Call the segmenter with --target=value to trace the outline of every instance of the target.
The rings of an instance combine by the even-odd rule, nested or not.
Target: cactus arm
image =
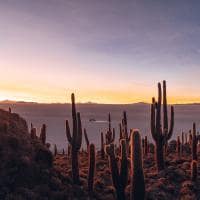
[[[101,157],[103,160],[105,156],[104,145],[104,135],[102,131],[101,134]]]
[[[157,141],[157,138],[155,124],[155,103],[152,103],[151,106],[151,133],[154,140],[155,141]]]
[[[167,106],[167,101],[166,86],[166,81],[163,81],[163,133],[166,134],[168,133],[168,121]]]
[[[74,144],[75,143],[77,131],[77,118],[76,109],[75,100],[75,96],[72,92],[71,98],[72,104],[72,112],[73,126],[73,138],[72,136],[73,139]]]
[[[156,110],[157,111],[156,114],[156,132],[159,133],[161,132],[161,106],[162,96],[161,85],[162,84],[158,83],[158,100]],[[159,137],[160,135],[161,134],[156,135]]]
[[[80,114],[78,111],[77,116],[77,126],[78,130],[76,140],[76,148],[79,150],[81,146],[82,140],[82,127]]]
[[[69,143],[72,145],[72,139],[70,131],[69,123],[67,119],[66,121],[66,135]]]
[[[109,112],[108,117],[109,128],[109,132],[111,132],[111,116]]]
[[[114,142],[115,138],[115,129],[113,128],[112,138],[112,142]]]
[[[123,139],[119,142],[121,143],[121,162],[120,177],[121,183],[123,188],[125,188],[127,184],[128,180],[128,162],[126,148],[126,141],[127,140]]]
[[[123,113],[124,129],[124,133],[127,140],[128,135],[127,126],[127,115],[125,110]]]
[[[169,140],[171,137],[173,133],[174,125],[174,108],[175,107],[171,106],[171,114],[170,127],[169,132],[167,136],[167,140]]]
[[[86,129],[84,127],[84,135],[87,147],[89,146],[89,139],[88,138]]]
[[[120,138],[119,136],[120,140],[123,138],[122,126],[120,122],[119,125],[119,134]]]

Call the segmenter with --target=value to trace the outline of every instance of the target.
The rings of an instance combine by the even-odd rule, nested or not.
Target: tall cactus
[[[138,130],[132,130],[131,137],[130,146],[131,144],[131,198],[129,199],[133,200],[137,200],[136,199],[140,200],[144,200],[145,198],[145,185],[144,178],[143,165],[142,152],[141,141],[141,137]]]
[[[88,149],[89,153],[89,165],[88,170],[89,168],[88,173],[88,190],[90,194],[93,192],[94,175],[95,171],[95,148],[94,144],[90,144]]]
[[[79,170],[79,160],[78,156],[82,141],[82,127],[80,114],[79,112],[77,113],[76,111],[75,98],[74,94],[71,95],[72,107],[72,112],[73,128],[73,132],[71,136],[69,124],[68,120],[66,120],[66,134],[69,144],[70,142],[71,148],[71,158],[72,170],[73,182],[76,184],[80,183]]]
[[[41,129],[40,138],[41,141],[44,146],[46,143],[46,126],[47,125],[43,124]]]
[[[116,190],[117,198],[119,200],[125,199],[125,189],[127,185],[128,177],[128,162],[126,148],[126,140],[122,139],[120,143],[121,143],[121,153],[120,164],[120,168],[119,170],[117,159],[115,155],[115,150],[114,145],[112,142],[111,144],[106,146],[106,151],[109,156],[110,165],[112,176],[112,178],[113,184]]]
[[[158,83],[158,100],[156,103],[154,98],[152,98],[151,111],[151,133],[156,145],[156,157],[157,167],[158,171],[163,170],[165,165],[164,162],[164,158],[163,149],[164,145],[166,145],[168,141],[171,137],[173,133],[174,123],[174,108],[175,107],[171,106],[171,115],[170,128],[168,128],[168,121],[167,104],[166,85],[166,81],[163,81],[163,127],[162,129],[161,118],[161,110],[162,96],[162,92],[161,85],[162,84]]]
[[[192,160],[197,160],[197,145],[196,130],[196,125],[197,124],[193,123],[193,127],[192,138]]]

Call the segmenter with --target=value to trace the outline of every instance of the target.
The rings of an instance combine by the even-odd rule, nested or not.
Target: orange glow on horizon
[[[5,85],[2,90],[2,85],[0,85],[0,101],[4,100],[23,101],[31,102],[46,103],[70,103],[70,95],[72,92],[75,93],[76,98],[76,102],[84,103],[89,102],[99,103],[112,104],[128,104],[140,102],[150,103],[153,96],[157,97],[157,93],[154,89],[142,91],[134,89],[118,91],[119,90],[99,90],[101,89],[93,90],[89,89],[81,90],[74,89],[74,90],[70,89],[56,88],[38,88],[32,89],[28,87],[11,86]],[[200,102],[200,97],[196,96],[178,96],[169,91],[168,100],[168,104],[179,104],[196,103]]]

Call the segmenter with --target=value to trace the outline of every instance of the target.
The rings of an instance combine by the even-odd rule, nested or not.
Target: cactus
[[[36,128],[35,129],[32,125],[31,132],[31,137],[32,139],[36,139],[37,138],[36,131],[37,131]]]
[[[71,148],[71,157],[72,171],[73,181],[75,184],[79,184],[80,183],[79,170],[79,163],[78,154],[81,147],[82,139],[82,130],[81,117],[79,112],[77,113],[76,111],[75,98],[74,94],[71,95],[72,105],[72,110],[73,128],[73,132],[71,136],[68,120],[66,120],[66,134],[69,144],[70,142]]]
[[[123,129],[124,137],[128,143],[128,134],[127,121],[127,115],[125,110],[123,113],[123,117],[122,121]]]
[[[119,125],[119,143],[122,138],[123,140],[123,135],[122,126],[120,122]]]
[[[131,198],[129,199],[134,200],[136,199],[143,200],[145,199],[145,184],[144,179],[143,164],[142,153],[141,142],[141,138],[138,130],[132,130],[131,137],[130,146],[131,144]]]
[[[179,159],[181,155],[181,147],[180,136],[178,136],[177,139],[177,153]]]
[[[127,185],[128,177],[128,162],[126,148],[126,140],[122,139],[120,143],[121,143],[121,147],[120,170],[119,169],[117,159],[115,155],[115,150],[114,145],[112,142],[111,144],[106,146],[106,151],[109,156],[110,165],[112,177],[113,186],[114,186],[116,190],[117,198],[119,200],[125,199],[125,189]]]
[[[171,108],[171,116],[170,127],[168,131],[168,123],[167,104],[166,87],[166,83],[167,82],[163,81],[163,128],[162,130],[161,119],[161,110],[162,92],[161,85],[162,84],[158,83],[158,103],[157,101],[156,103],[154,98],[152,98],[151,111],[151,133],[156,145],[156,157],[157,169],[158,171],[163,170],[165,166],[164,159],[163,147],[167,144],[167,142],[171,137],[173,133],[174,121],[174,109],[172,105]]]
[[[57,150],[57,146],[58,145],[54,144],[54,156],[56,156],[58,151]]]
[[[187,133],[185,133],[185,144],[188,144],[188,140]]]
[[[84,127],[84,135],[87,148],[88,151],[88,149],[90,144],[89,141],[86,130]]]
[[[94,144],[90,144],[88,148],[89,154],[89,165],[88,170],[89,168],[88,173],[88,190],[90,194],[93,192],[94,175],[95,171],[95,148]]]
[[[67,153],[67,154],[69,158],[71,154],[71,146],[72,145],[68,144]]]
[[[46,126],[47,125],[43,124],[41,129],[40,138],[41,141],[44,146],[46,143]]]
[[[189,131],[189,144],[191,147],[192,143],[192,133],[190,129]]]
[[[181,144],[181,155],[183,155],[184,147],[185,142],[184,139],[185,138],[184,135],[185,135],[183,131],[182,133],[182,137],[181,135],[182,139]]]
[[[191,177],[192,181],[196,181],[197,180],[198,170],[197,161],[196,160],[192,160],[191,165]]]
[[[101,134],[101,158],[104,159],[105,157],[104,143],[104,136],[102,131]]]
[[[147,156],[148,154],[148,141],[147,136],[145,136],[144,141],[144,156]]]
[[[197,160],[197,145],[196,130],[196,125],[197,124],[193,123],[193,127],[192,140],[192,160]]]
[[[110,133],[111,131],[111,116],[109,112],[108,117],[108,127],[109,125],[108,130]]]
[[[115,139],[115,130],[113,127],[113,131],[107,131],[107,132],[105,136],[106,141],[106,145],[113,143]]]

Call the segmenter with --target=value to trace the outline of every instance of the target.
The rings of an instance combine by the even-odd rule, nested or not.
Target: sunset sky
[[[129,103],[142,101],[149,102],[152,96],[157,96],[157,81],[167,80],[169,103],[177,103],[200,102],[200,0],[128,0],[124,1],[120,0],[6,0],[0,0],[0,70],[1,74],[0,89],[0,100],[8,99],[43,102],[69,102],[71,92],[76,92],[77,101],[83,102],[114,103]]]

